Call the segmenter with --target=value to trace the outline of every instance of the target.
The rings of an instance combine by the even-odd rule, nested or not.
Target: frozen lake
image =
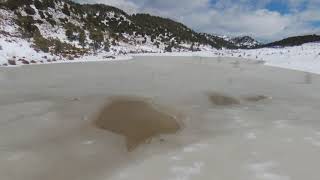
[[[124,61],[60,64],[26,66],[14,68],[0,68],[0,179],[7,180],[135,180],[145,179],[160,180],[261,180],[320,180],[320,76],[308,73],[268,67],[253,61],[225,58],[173,57],[135,57],[134,60]],[[184,127],[175,134],[158,135],[148,142],[137,147],[134,151],[127,152],[125,137],[93,126],[93,121],[98,112],[112,97],[129,97],[142,98],[161,107],[163,111],[172,113]]]

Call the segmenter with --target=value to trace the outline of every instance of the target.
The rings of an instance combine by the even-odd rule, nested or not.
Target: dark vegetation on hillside
[[[306,36],[301,36],[291,37],[278,41],[271,43],[260,46],[263,47],[279,47],[294,46],[298,46],[307,43],[316,42],[320,42],[320,36],[318,35],[304,35]]]
[[[67,0],[8,0],[5,2],[0,4],[0,6],[15,11],[18,16],[17,22],[23,33],[24,37],[29,38],[41,35],[36,25],[47,21],[53,26],[58,24],[62,24],[66,31],[66,35],[70,41],[78,41],[84,48],[86,36],[85,30],[89,31],[89,38],[94,41],[90,45],[94,50],[103,47],[107,50],[111,43],[116,45],[116,41],[125,40],[123,36],[124,33],[129,35],[145,37],[147,36],[151,37],[151,41],[158,46],[160,41],[166,45],[166,50],[170,52],[172,47],[179,47],[179,43],[202,44],[206,44],[219,49],[224,47],[227,48],[239,48],[222,38],[214,36],[207,37],[205,34],[198,33],[187,27],[181,23],[165,18],[154,16],[147,14],[139,14],[129,15],[117,8],[100,4],[80,4]],[[57,9],[56,4],[63,1],[67,3],[61,8],[59,6],[61,12],[70,17],[76,17],[78,22],[83,22],[84,26],[80,27],[73,24],[66,19],[60,19],[57,21],[47,10],[51,8]],[[36,12],[30,5],[34,5],[38,10],[41,20],[34,20],[33,16]],[[106,40],[102,34],[107,33],[112,37],[113,41]],[[23,17],[19,11],[19,8],[23,8],[28,15]],[[110,18],[109,13],[114,11],[115,17]],[[42,49],[46,49],[50,47],[40,48]],[[192,49],[193,50],[197,50],[196,48]]]
[[[241,37],[236,37],[231,39],[232,42],[241,46],[242,45],[244,47],[252,48],[256,47],[260,45],[260,43],[256,41],[256,40],[249,36],[239,36]],[[244,44],[248,44],[247,45],[247,46],[244,45]],[[249,46],[248,45],[250,45],[252,46]]]
[[[123,11],[117,8],[101,4],[79,4],[69,0],[0,0],[0,7],[15,11],[17,16],[16,23],[20,26],[23,37],[28,38],[33,38],[36,47],[40,50],[47,52],[62,53],[66,51],[79,51],[81,50],[62,42],[57,39],[44,39],[36,25],[44,23],[46,21],[53,27],[57,25],[63,26],[67,38],[72,42],[78,42],[84,49],[88,44],[90,48],[95,51],[102,48],[108,52],[111,45],[116,45],[119,41],[128,42],[129,40],[124,37],[127,33],[131,36],[145,38],[140,43],[146,43],[148,37],[150,37],[153,44],[158,47],[161,41],[165,46],[165,51],[171,52],[173,47],[180,49],[182,43],[188,43],[193,45],[189,49],[196,52],[198,44],[209,45],[218,49],[225,48],[232,49],[243,48],[247,49],[252,48],[283,46],[289,46],[300,45],[309,42],[320,41],[320,36],[313,35],[296,37],[285,39],[281,41],[259,46],[257,45],[249,46],[245,44],[256,42],[255,40],[247,36],[226,40],[220,37],[203,33],[198,33],[189,28],[181,23],[169,19],[147,14],[139,14],[129,15]],[[56,9],[83,25],[79,26],[69,22],[68,18],[64,18],[56,19],[54,15],[49,13],[48,8]],[[36,20],[32,17],[37,13],[30,5],[35,5],[42,20]],[[23,9],[28,15],[22,15],[19,9]],[[61,8],[56,5],[62,2],[66,2]],[[88,38],[92,41],[89,45],[87,41]],[[113,13],[115,16],[111,18],[110,13]],[[107,33],[110,38],[105,38]]]

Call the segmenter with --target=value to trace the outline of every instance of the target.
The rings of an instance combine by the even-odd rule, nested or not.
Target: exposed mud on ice
[[[225,95],[221,93],[210,93],[209,95],[209,99],[210,101],[213,105],[222,106],[236,105],[240,104],[240,101],[237,99],[233,97],[226,95]]]
[[[116,98],[114,99],[104,107],[103,107],[95,121],[95,125],[99,128],[106,130],[125,136],[128,151],[134,150],[138,145],[146,142],[155,136],[162,134],[172,134],[177,132],[181,128],[175,116],[166,113],[159,110],[159,107],[144,100],[135,98],[125,97],[121,98]]]

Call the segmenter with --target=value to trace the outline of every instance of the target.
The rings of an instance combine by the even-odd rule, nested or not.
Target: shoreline
[[[295,47],[279,49],[269,49],[247,50],[218,50],[210,51],[188,52],[182,52],[160,53],[144,53],[128,54],[120,56],[115,56],[108,53],[101,53],[95,56],[91,55],[80,58],[73,60],[65,60],[53,62],[54,61],[46,62],[42,61],[42,64],[40,61],[35,64],[28,64],[25,66],[32,65],[50,64],[65,63],[71,63],[102,62],[112,61],[127,60],[131,60],[136,57],[191,57],[214,58],[232,58],[236,59],[243,60],[255,61],[259,63],[263,63],[268,66],[288,69],[312,73],[315,74],[320,74],[320,60],[319,62],[320,55],[315,55],[317,54],[314,48],[318,45],[310,43],[304,46],[310,47],[310,51],[306,47],[306,55],[300,54],[299,49],[301,47]],[[0,66],[0,68],[9,67],[18,67],[24,65],[26,65],[21,63],[17,65]],[[111,56],[115,59],[103,57],[105,56]],[[297,52],[289,50],[297,49]]]

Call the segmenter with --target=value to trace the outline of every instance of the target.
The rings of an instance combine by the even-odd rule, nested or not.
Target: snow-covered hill
[[[149,54],[182,55],[218,56],[239,57],[264,61],[268,64],[313,72],[320,72],[319,55],[320,44],[316,43],[302,44],[316,40],[319,36],[306,36],[286,39],[278,42],[277,45],[294,45],[298,43],[299,46],[276,48],[268,48],[252,49],[262,47],[260,43],[248,36],[236,37],[220,36],[196,32],[181,23],[168,19],[146,14],[138,14],[130,15],[119,9],[104,5],[81,5],[68,0],[8,0],[4,2],[0,1],[0,66],[8,66],[24,64],[62,62],[93,59],[108,60],[124,56],[129,57],[135,54]]]
[[[198,33],[178,22],[168,19],[146,14],[138,14],[130,15],[119,9],[105,5],[81,5],[68,0],[8,0],[4,2],[0,2],[0,36],[2,49],[0,53],[0,61],[2,65],[19,64],[19,60],[25,63],[44,61],[67,60],[72,60],[86,55],[99,54],[103,53],[107,56],[113,56],[131,53],[187,52],[200,51],[211,49],[232,48],[246,48],[254,46],[249,42],[240,40],[236,42],[226,40],[217,36]],[[12,49],[22,49],[18,51]]]
[[[240,37],[231,38],[230,40],[234,45],[235,43],[238,47],[249,48],[253,48],[258,46],[262,44],[260,43],[251,37],[249,36],[242,36]]]

